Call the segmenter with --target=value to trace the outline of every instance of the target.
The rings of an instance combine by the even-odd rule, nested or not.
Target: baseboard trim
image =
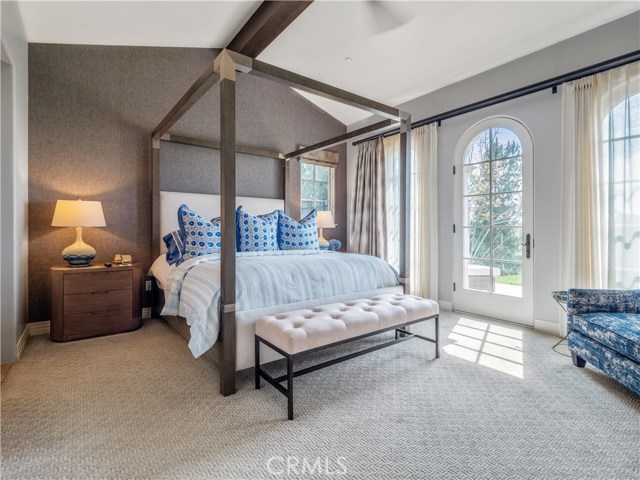
[[[453,311],[453,306],[452,302],[439,299],[438,298],[438,303],[441,311],[449,311],[449,312]]]
[[[28,339],[30,335],[30,329],[29,324],[27,324],[18,340],[16,348],[16,361],[20,359],[26,347]]]
[[[40,322],[31,322],[27,324],[18,340],[16,348],[16,361],[20,359],[26,347],[29,337],[40,335],[48,335],[50,332],[50,321],[42,321]]]
[[[560,332],[560,325],[555,322],[545,321],[547,320],[534,319],[534,329],[540,331],[551,334],[558,337],[561,337]]]
[[[50,321],[43,321],[39,322],[32,322],[28,324],[29,332],[29,336],[45,335],[50,333]]]

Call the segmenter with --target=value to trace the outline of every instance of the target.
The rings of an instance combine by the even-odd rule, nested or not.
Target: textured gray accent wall
[[[160,157],[160,189],[164,191],[172,191],[215,194],[220,194],[220,180],[219,176],[220,160],[220,152],[216,150],[167,142],[161,142]],[[236,174],[239,181],[237,188],[237,195],[242,196],[273,198],[284,198],[284,164],[283,160],[258,157],[241,154],[237,154]],[[194,177],[193,172],[199,172]]]
[[[96,261],[106,261],[116,253],[129,253],[146,268],[150,266],[151,219],[150,134],[152,130],[215,56],[216,50],[197,49],[29,44],[29,310],[31,321],[49,320],[49,267],[61,263],[60,252],[75,239],[73,229],[50,227],[56,199],[102,200],[107,227],[85,229],[84,239],[98,250]],[[237,84],[237,140],[240,144],[284,152],[293,150],[300,144],[308,145],[345,132],[345,126],[287,87],[266,80],[239,73]],[[217,151],[162,142],[162,188],[179,191],[218,192]],[[238,155],[238,194],[250,196],[281,197],[284,190],[284,164],[274,160]],[[219,126],[218,91],[215,87],[172,129],[171,133],[217,140]],[[336,220],[339,225],[330,235],[346,244],[346,148],[338,148],[341,164],[336,175]],[[293,179],[299,183],[299,166],[293,161]]]

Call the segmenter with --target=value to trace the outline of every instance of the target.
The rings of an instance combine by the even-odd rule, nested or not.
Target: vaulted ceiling
[[[408,2],[316,1],[257,57],[262,60],[390,105],[396,105],[513,60],[631,13],[640,9],[638,1],[531,1]],[[50,1],[20,1],[20,8],[28,40],[39,43],[196,47],[222,48],[227,45],[262,2],[256,1],[215,2],[209,1],[66,2]],[[368,113],[305,94],[310,99],[344,123],[349,124],[367,117]]]

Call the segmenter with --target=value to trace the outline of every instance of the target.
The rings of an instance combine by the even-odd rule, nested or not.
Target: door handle
[[[525,239],[525,243],[522,243],[521,246],[525,247],[525,255],[527,259],[531,258],[531,234],[526,234]]]

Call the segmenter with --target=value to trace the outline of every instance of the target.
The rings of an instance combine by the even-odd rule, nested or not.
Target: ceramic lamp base
[[[322,228],[320,228],[319,231],[319,236],[318,241],[320,250],[321,249],[329,249],[329,241],[324,238],[323,235]]]
[[[69,266],[74,267],[84,267],[89,265],[96,255],[96,250],[92,247],[84,242],[82,238],[82,227],[76,227],[77,236],[76,241],[71,245],[64,249],[62,253],[62,258],[69,263]]]

